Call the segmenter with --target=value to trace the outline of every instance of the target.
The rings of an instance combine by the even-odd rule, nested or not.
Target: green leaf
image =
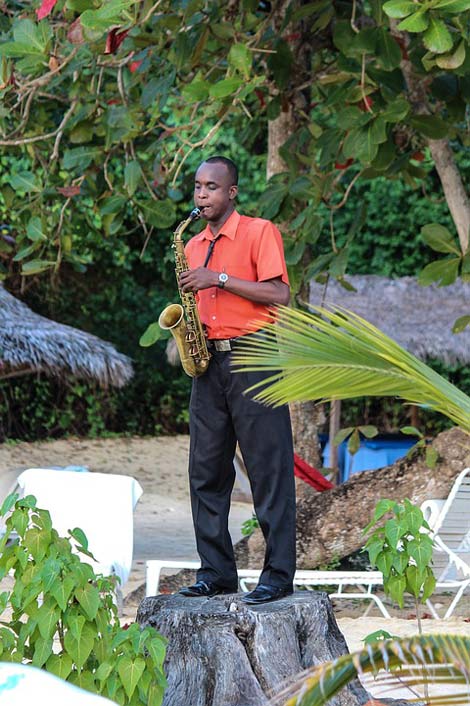
[[[397,549],[398,542],[403,534],[403,526],[398,522],[394,519],[389,519],[385,524],[385,535],[388,541],[391,548],[395,550]]]
[[[423,35],[423,42],[426,48],[433,53],[442,54],[448,52],[452,49],[453,45],[452,37],[443,20],[430,16],[429,26]]]
[[[243,83],[243,79],[233,77],[224,79],[215,84],[210,85],[209,94],[211,98],[219,99],[227,97],[233,95]]]
[[[411,594],[417,598],[419,598],[421,591],[423,585],[426,577],[424,572],[420,570],[418,566],[412,565],[407,568],[406,573],[406,577],[407,587]]]
[[[80,17],[80,22],[83,28],[97,32],[103,32],[117,23],[120,26],[123,12],[131,7],[136,0],[107,0],[101,7],[95,10],[86,10]]]
[[[412,556],[416,563],[418,568],[422,571],[430,562],[432,557],[432,540],[426,535],[422,535],[419,540],[416,539],[409,542],[407,548],[408,553]]]
[[[142,177],[142,170],[138,161],[136,160],[131,160],[126,166],[124,172],[124,177],[125,185],[126,189],[130,196],[134,194],[139,183]]]
[[[400,432],[406,435],[416,436],[420,438],[424,437],[423,436],[423,435],[416,427],[412,426],[403,426],[405,427],[400,427]]]
[[[53,642],[52,638],[48,639],[42,637],[38,637],[34,644],[34,652],[32,660],[32,665],[39,668],[43,666],[50,656],[52,652],[52,648]]]
[[[391,551],[384,550],[377,556],[376,561],[377,568],[381,571],[384,576],[388,577],[390,573],[392,567],[394,555]]]
[[[431,447],[426,447],[425,454],[425,460],[427,467],[433,469],[436,467],[438,459],[439,459],[439,455],[435,448]]]
[[[122,681],[126,693],[129,699],[131,698],[140,679],[145,669],[145,660],[139,656],[134,659],[124,656],[119,659],[117,666],[117,670]]]
[[[367,438],[373,438],[378,435],[378,430],[376,426],[372,425],[363,425],[358,427],[361,434],[362,434]]]
[[[107,662],[102,662],[97,669],[94,677],[100,681],[105,681],[109,676],[113,670],[113,665]]]
[[[439,286],[446,286],[455,282],[458,276],[459,266],[461,261],[460,258],[454,258],[452,259],[446,259],[433,262],[426,266],[418,275],[418,283],[423,286],[427,286],[433,282],[437,282]]]
[[[253,54],[244,44],[236,43],[231,46],[228,56],[228,61],[230,65],[244,75],[245,79],[249,79],[252,64]]]
[[[47,551],[50,540],[50,534],[36,528],[32,528],[25,533],[24,543],[27,548],[36,562],[41,562]]]
[[[426,115],[417,115],[410,117],[409,122],[413,127],[427,137],[434,139],[440,139],[446,137],[448,132],[448,128],[445,122],[436,116]]]
[[[448,253],[452,253],[460,255],[461,251],[454,237],[445,226],[435,223],[431,223],[422,227],[420,232],[422,238],[427,245],[437,252]]]
[[[72,670],[73,662],[69,655],[65,653],[53,654],[47,659],[45,666],[46,671],[53,674],[62,679],[66,680]]]
[[[386,71],[391,71],[400,66],[401,58],[401,51],[399,46],[391,34],[385,28],[381,28],[377,39],[376,54],[379,65]]]
[[[405,551],[397,551],[393,559],[392,567],[400,574],[404,574],[409,562],[409,557]]]
[[[288,185],[282,181],[278,180],[269,182],[266,189],[259,199],[259,206],[263,217],[269,219],[275,217],[279,212],[283,202],[288,193]]]
[[[383,9],[387,16],[392,18],[399,19],[406,17],[409,15],[414,13],[416,9],[416,4],[411,0],[390,0],[384,4]]]
[[[88,549],[88,540],[86,535],[82,529],[77,527],[70,531],[70,535],[77,541],[80,546],[86,550]]]
[[[191,83],[184,86],[182,90],[182,94],[185,99],[189,102],[196,102],[207,99],[209,92],[210,85],[207,81],[199,79],[194,79]]]
[[[384,545],[383,540],[376,538],[372,538],[372,541],[369,541],[366,546],[369,557],[370,564],[373,566],[376,565],[376,561],[378,556],[383,550]]]
[[[51,595],[55,598],[62,611],[65,611],[68,603],[69,598],[75,586],[74,580],[70,576],[66,576],[63,580],[57,579],[51,587],[50,590]]]
[[[447,13],[458,13],[465,12],[470,10],[470,4],[469,0],[440,0],[434,4],[434,7],[440,10]]]
[[[410,108],[409,102],[403,98],[399,97],[387,104],[384,110],[381,114],[384,119],[388,122],[399,122],[405,118],[409,112]]]
[[[95,633],[92,627],[85,624],[79,641],[76,639],[70,630],[67,631],[64,638],[64,645],[67,652],[75,663],[77,667],[81,670],[90,655],[94,645]]]
[[[90,584],[88,584],[81,588],[78,588],[75,592],[75,596],[82,607],[87,617],[91,620],[95,619],[100,603],[100,597],[98,588]]]
[[[35,216],[36,217],[32,217],[28,223],[26,231],[29,239],[34,242],[47,239],[42,229],[42,222],[40,218]]]
[[[470,325],[470,315],[464,315],[466,316],[459,317],[454,323],[452,328],[452,332],[455,333],[459,333],[463,331],[466,327]],[[1,511],[0,514],[2,514]]]
[[[417,33],[425,31],[427,29],[429,22],[429,17],[426,10],[422,9],[416,12],[400,22],[397,28],[402,31],[415,32]]]
[[[35,619],[36,619],[41,636],[46,640],[50,638],[53,638],[57,629],[57,625],[60,617],[60,610],[58,606],[51,608],[50,601],[45,603],[40,607]]]
[[[156,342],[161,339],[164,333],[157,322],[152,322],[147,328],[140,338],[139,341],[139,345],[143,347],[148,347],[152,345]]]
[[[11,185],[15,190],[28,193],[33,192],[39,192],[43,189],[38,183],[35,175],[30,172],[25,171],[13,175],[10,180]]]
[[[0,510],[0,515],[3,517],[12,509],[18,499],[18,493],[10,493],[5,499],[2,504]]]
[[[349,439],[347,447],[350,454],[353,455],[359,450],[360,446],[360,438],[359,433],[356,428],[351,435]]]
[[[333,439],[333,445],[338,446],[353,432],[354,428],[355,427],[348,427],[346,428],[340,429],[335,435]]]
[[[147,646],[147,648],[152,658],[153,662],[156,667],[162,668],[164,661],[166,652],[165,641],[160,637],[156,637],[151,640]]]
[[[433,594],[436,584],[436,579],[431,569],[428,568],[426,577],[423,584],[422,589],[422,593],[421,600],[423,603]]]
[[[460,67],[464,63],[466,56],[466,52],[465,43],[466,42],[462,41],[454,52],[442,54],[436,57],[435,60],[436,65],[443,69],[451,70]]]
[[[173,225],[176,217],[174,204],[168,199],[158,200],[139,201],[138,206],[142,208],[146,221],[152,225],[160,229],[167,228]]]
[[[386,583],[384,581],[384,588],[390,597],[403,609],[403,599],[406,588],[406,578],[403,576],[390,576]]]
[[[32,275],[40,273],[52,268],[57,264],[53,261],[41,260],[37,259],[24,263],[23,263],[21,271],[23,275]]]
[[[80,146],[82,147],[73,148],[65,151],[62,161],[62,165],[65,170],[76,170],[82,173],[94,160],[99,160],[102,154],[102,149],[98,147],[88,146]]]

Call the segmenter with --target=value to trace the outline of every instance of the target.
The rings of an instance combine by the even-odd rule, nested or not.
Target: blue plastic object
[[[341,443],[338,449],[338,463],[340,471],[340,482],[345,482],[355,473],[365,470],[372,470],[388,466],[406,455],[407,451],[419,440],[413,437],[397,435],[381,435],[371,439],[361,438],[361,443],[358,452],[352,456],[347,450],[347,441]],[[327,440],[323,450],[323,465],[329,467],[330,444]]]

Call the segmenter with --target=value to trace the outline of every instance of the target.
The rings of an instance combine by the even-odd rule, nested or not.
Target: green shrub
[[[69,537],[63,538],[53,529],[49,512],[36,507],[36,499],[31,496],[18,500],[16,495],[9,495],[1,508],[0,515],[6,518],[6,531],[0,542],[0,578],[13,571],[14,587],[0,595],[0,612],[10,610],[11,616],[2,622],[0,629],[0,660],[31,664],[89,691],[105,696],[124,706],[160,706],[166,684],[163,668],[166,641],[152,628],[141,629],[137,623],[126,629],[121,627],[113,598],[116,590],[116,578],[97,576],[89,564],[82,562],[73,549],[73,544],[80,553],[91,557],[84,532],[77,528],[71,531]]]

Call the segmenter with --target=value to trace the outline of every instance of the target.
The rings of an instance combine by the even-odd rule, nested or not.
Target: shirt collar
[[[240,219],[240,215],[235,209],[227,219],[221,228],[217,237],[220,235],[226,235],[229,239],[234,240],[239,223]],[[214,237],[208,223],[206,227],[200,234],[196,236],[197,241],[201,241],[205,239],[210,240],[214,240]]]

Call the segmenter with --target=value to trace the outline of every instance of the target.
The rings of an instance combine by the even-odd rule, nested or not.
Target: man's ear
[[[229,197],[232,201],[237,196],[238,192],[238,186],[236,185],[232,185],[229,189]]]

